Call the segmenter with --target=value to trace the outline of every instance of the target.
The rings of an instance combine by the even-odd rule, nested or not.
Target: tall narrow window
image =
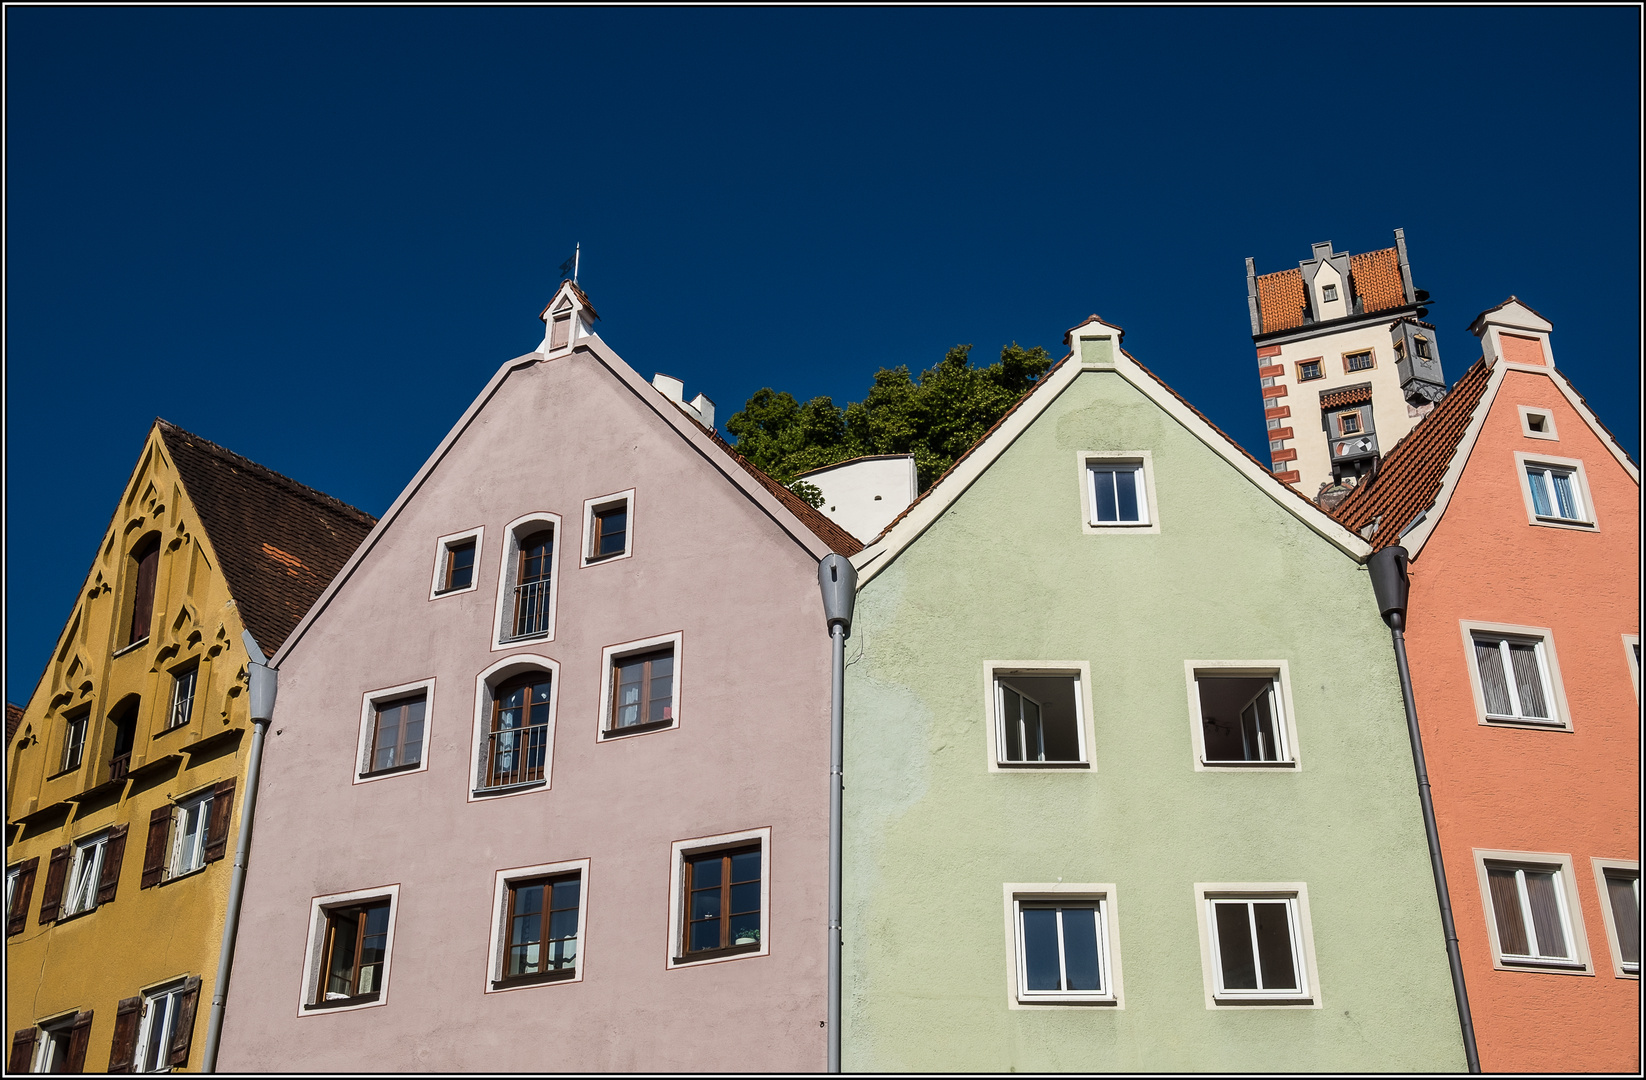
[[[132,552],[133,569],[132,600],[126,644],[134,644],[147,638],[150,633],[160,546],[160,537],[152,535],[143,540]]]
[[[139,699],[133,697],[125,700],[110,714],[109,721],[112,737],[110,744],[107,779],[111,782],[124,779],[128,772],[134,742],[140,703]]]
[[[590,560],[602,559],[625,553],[627,549],[628,503],[625,501],[608,506],[595,508],[593,512],[589,556]]]
[[[133,1064],[133,1071],[141,1073],[171,1071],[171,1050],[185,993],[185,982],[179,982],[144,994]]]
[[[89,723],[89,708],[66,719],[65,735],[61,759],[61,771],[67,772],[79,768],[82,763],[86,736]]]
[[[97,906],[99,886],[103,875],[104,863],[110,837],[106,834],[96,838],[81,842],[75,847],[66,890],[63,895],[61,915],[66,916],[90,910]]]
[[[574,976],[576,970],[580,922],[581,874],[574,873],[546,878],[509,882],[505,918],[507,945],[500,983],[513,980],[536,981]]]
[[[29,1071],[35,1073],[64,1073],[80,1070],[71,1068],[71,1047],[77,1015],[40,1027]]]
[[[1104,902],[1101,898],[1070,898],[1066,900],[1018,900],[1018,993],[1021,1000],[1089,999],[1111,995]]]
[[[1487,720],[1497,720],[1559,724],[1551,703],[1548,663],[1543,640],[1477,633],[1472,636],[1477,669]]]
[[[999,764],[1075,763],[1084,761],[1079,677],[1075,676],[1023,673],[995,679],[996,729],[996,746]]]
[[[1219,897],[1206,899],[1207,914],[1212,934],[1216,992],[1220,996],[1234,998],[1269,998],[1304,997],[1309,992],[1300,961],[1301,941],[1297,925],[1296,897]]]
[[[327,910],[322,974],[323,992],[320,1003],[340,1003],[373,999],[380,993],[386,952],[390,903],[385,900],[360,906],[340,907]]]
[[[520,540],[518,555],[518,572],[515,593],[514,615],[512,636],[518,638],[547,633],[549,628],[549,595],[553,555],[553,530],[543,530]]]
[[[493,697],[491,722],[485,746],[484,787],[494,788],[543,781],[548,751],[548,737],[552,679],[547,672],[537,671],[505,683],[497,689]]]
[[[1197,671],[1195,676],[1204,751],[1203,761],[1208,764],[1259,763],[1286,763],[1292,760],[1282,703],[1278,676],[1247,676],[1223,677]]]
[[[753,950],[759,948],[761,933],[761,849],[754,847],[687,856],[685,864],[685,957],[727,950]]]
[[[1088,468],[1092,490],[1091,505],[1093,525],[1147,525],[1149,521],[1148,501],[1145,488],[1145,469],[1141,462],[1104,462],[1091,464]]]
[[[672,723],[674,719],[674,699],[675,665],[674,651],[671,647],[613,659],[612,669],[612,713],[606,734],[623,733]]]
[[[565,347],[569,342],[572,316],[570,312],[553,315],[550,344],[551,351]]]
[[[1528,463],[1525,467],[1535,515],[1541,519],[1585,523],[1589,520],[1583,505],[1582,494],[1575,470],[1548,465]]]
[[[1419,335],[1414,338],[1415,344],[1415,351],[1418,358],[1426,360],[1432,359],[1432,350],[1429,339],[1423,335]]]
[[[473,582],[476,545],[473,538],[445,547],[440,589],[436,590],[441,593],[469,588]]]
[[[367,772],[372,773],[410,767],[420,763],[424,732],[426,695],[419,694],[415,696],[376,704],[369,761]]]
[[[1505,964],[1527,963],[1577,966],[1581,963],[1573,950],[1561,870],[1556,867],[1487,865],[1487,874],[1501,957]]]
[[[177,877],[203,867],[205,863],[205,853],[214,796],[211,792],[179,803],[174,813],[173,846],[168,877]]]
[[[174,728],[186,725],[191,721],[198,676],[198,664],[194,664],[182,671],[175,673],[170,704],[168,727]]]
[[[1640,903],[1640,876],[1638,870],[1632,871],[1616,868],[1606,868],[1604,876],[1608,903],[1617,942],[1619,965],[1625,973],[1638,975],[1640,968],[1641,908]]]

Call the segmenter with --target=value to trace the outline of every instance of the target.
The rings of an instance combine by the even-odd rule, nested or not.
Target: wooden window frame
[[[561,665],[543,654],[517,653],[500,659],[476,675],[474,707],[472,719],[467,802],[487,801],[548,790],[552,785],[555,742],[561,693]],[[516,678],[528,674],[538,677],[548,676],[552,683],[543,778],[538,781],[498,788],[483,788],[492,721],[498,690]]]
[[[429,601],[476,592],[479,588],[482,557],[484,549],[484,525],[439,537],[436,542]],[[469,586],[458,588],[448,588],[452,551],[472,542],[475,555]]]
[[[1342,438],[1364,435],[1362,411],[1359,407],[1336,413],[1335,417],[1339,433],[1337,437]],[[1354,430],[1348,430],[1348,422],[1352,419],[1354,426]]]
[[[680,726],[682,714],[684,663],[683,651],[683,631],[675,632],[603,647],[602,662],[604,675],[600,699],[600,709],[596,730],[597,742],[611,742],[676,729]],[[618,662],[644,654],[659,653],[672,648],[674,660],[671,715],[667,720],[618,728],[614,726],[618,699]]]
[[[1342,353],[1342,366],[1345,374],[1352,374],[1376,369],[1377,365],[1375,348],[1365,348]],[[1368,363],[1363,367],[1352,367],[1350,362],[1352,358],[1360,357],[1364,356],[1368,358]]]
[[[504,543],[499,565],[491,651],[498,651],[554,641],[561,566],[565,560],[564,543],[566,535],[559,515],[546,512],[532,512],[510,522],[504,529]],[[517,590],[522,584],[519,579],[524,557],[522,543],[545,531],[552,533],[554,548],[548,576],[540,580],[546,582],[545,616],[546,630],[518,637],[514,632],[518,624]]]
[[[751,952],[759,948],[759,936],[752,942],[737,944],[731,937],[729,922],[738,913],[731,910],[731,896],[734,885],[748,883],[732,881],[732,862],[738,856],[752,854],[761,855],[760,882],[764,882],[765,872],[764,854],[760,844],[754,843],[712,850],[686,852],[683,858],[681,901],[683,906],[681,952],[675,959],[677,963],[723,957]],[[696,866],[718,860],[720,866],[719,881],[720,914],[706,919],[693,919],[691,913],[691,899],[694,893],[717,887],[712,885],[702,889],[695,888]],[[690,943],[695,924],[718,921],[720,944],[710,948],[692,949]],[[764,909],[759,913],[764,923]]]
[[[536,987],[582,982],[586,965],[587,925],[589,894],[590,858],[498,870],[495,875],[491,936],[484,993],[501,993]],[[510,978],[504,976],[510,926],[511,888],[530,882],[566,878],[577,875],[580,882],[576,961],[571,971],[551,973],[546,977],[535,975]]]
[[[503,964],[494,974],[492,988],[497,989],[573,979],[576,975],[580,959],[582,912],[582,876],[574,871],[569,873],[509,879],[505,884],[505,903],[502,926],[503,932],[502,956]],[[570,967],[513,975],[507,974],[507,967],[514,944],[513,937],[516,898],[521,888],[540,887],[544,889],[545,905],[540,913],[539,936],[535,944],[546,951],[549,929],[554,911],[576,910],[578,929],[572,936],[574,951]],[[552,907],[554,886],[576,880],[578,887],[578,906],[572,909]]]
[[[1573,860],[1571,854],[1475,848],[1472,853],[1475,866],[1493,966],[1497,970],[1594,977],[1596,973],[1591,959]],[[1572,946],[1575,959],[1565,962],[1534,958],[1514,957],[1506,962],[1500,941],[1495,907],[1491,894],[1488,869],[1527,869],[1557,872],[1559,900],[1564,929]]]
[[[603,739],[619,738],[673,726],[675,690],[678,673],[678,664],[672,644],[659,648],[612,657],[610,668],[611,685],[608,689],[611,708],[602,735]],[[641,699],[637,703],[640,716],[649,717],[654,707],[661,699],[652,696],[651,692],[657,677],[653,672],[654,662],[667,658],[670,662],[668,702],[663,705],[664,716],[657,720],[644,719],[632,724],[619,725],[617,713],[624,705],[621,699],[622,677],[623,667],[637,663],[642,664],[639,684],[642,689]]]
[[[427,693],[414,693],[385,700],[374,701],[369,725],[367,758],[362,778],[412,770],[422,764],[422,752],[425,741],[424,734],[428,728]],[[382,737],[384,715],[397,711],[403,713],[396,723],[395,764],[381,767],[374,767],[380,752],[386,748],[378,742]],[[409,762],[405,760],[407,750],[412,747],[406,736],[410,707],[421,703],[420,730],[416,740],[417,760]]]
[[[772,858],[771,827],[766,827],[734,833],[676,841],[672,845],[670,894],[672,898],[669,923],[666,963],[671,970],[769,955],[771,942],[771,915],[770,892],[773,871]],[[755,944],[686,953],[689,921],[687,917],[689,901],[687,859],[757,848],[761,853],[760,905],[760,937]],[[730,917],[723,909],[722,919]]]
[[[1206,1009],[1211,1012],[1245,1008],[1266,1009],[1318,1009],[1322,1007],[1320,982],[1314,947],[1307,885],[1302,882],[1252,883],[1197,883],[1193,885],[1200,939]],[[1223,975],[1213,905],[1218,902],[1260,902],[1286,900],[1294,968],[1301,987],[1296,991],[1230,990],[1222,986]]]
[[[1296,377],[1298,382],[1314,381],[1325,377],[1323,362],[1324,357],[1315,357],[1301,360],[1295,362]],[[1314,374],[1308,374],[1306,368],[1310,365],[1314,365],[1315,369]]]
[[[299,1017],[320,1016],[385,1006],[389,999],[396,922],[399,908],[398,895],[400,885],[396,883],[376,888],[314,897],[310,901],[309,931],[303,974],[303,982],[297,1013]],[[329,1003],[324,998],[330,912],[348,908],[361,908],[386,900],[389,906],[381,978],[378,986],[371,994]]]
[[[360,728],[355,759],[353,783],[358,784],[427,771],[435,704],[436,678],[429,678],[368,691],[362,695]],[[418,762],[382,770],[368,770],[374,755],[377,717],[380,706],[396,704],[411,700],[419,695],[424,697],[423,730]]]
[[[1464,648],[1464,661],[1477,715],[1477,722],[1482,726],[1571,733],[1573,726],[1562,679],[1558,650],[1550,628],[1515,625],[1464,619],[1459,621]],[[1545,696],[1550,706],[1551,717],[1546,720],[1502,716],[1488,713],[1475,645],[1476,635],[1534,643]],[[1519,709],[1518,693],[1513,693],[1515,707]]]
[[[498,681],[492,686],[482,742],[482,758],[477,771],[478,793],[546,786],[549,774],[553,748],[554,711],[558,689],[556,672],[532,668],[516,672]],[[542,728],[543,758],[540,776],[503,784],[493,784],[488,781],[493,777],[490,737],[505,731],[523,735],[538,728]],[[530,723],[534,703],[528,691],[524,706],[526,724],[503,730],[497,726],[503,707],[503,698],[515,689],[534,687],[545,682],[549,685],[548,701],[543,703],[547,715],[541,724]],[[524,756],[530,745],[522,742],[508,752]]]
[[[584,501],[583,510],[583,533],[581,567],[601,565],[632,557],[634,552],[634,537],[635,489],[631,488]],[[627,515],[623,550],[605,555],[594,554],[600,541],[599,514],[619,505],[625,506]]]
[[[1640,980],[1640,965],[1637,958],[1632,970],[1622,958],[1615,913],[1611,903],[1607,878],[1611,876],[1629,875],[1633,877],[1637,911],[1640,911],[1640,865],[1638,860],[1628,860],[1591,857],[1591,863],[1608,943],[1608,952],[1612,961],[1613,973],[1616,978]]]

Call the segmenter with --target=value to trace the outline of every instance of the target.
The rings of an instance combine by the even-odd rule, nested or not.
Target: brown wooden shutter
[[[14,1073],[28,1073],[35,1044],[37,1028],[31,1027],[17,1030],[14,1034],[7,1065],[7,1072]]]
[[[174,813],[172,805],[168,804],[151,812],[146,843],[144,864],[140,881],[140,890],[157,885],[163,879],[170,838],[170,828]]]
[[[99,905],[111,902],[115,899],[121,870],[129,825],[121,824],[112,829],[106,843],[96,900]]]
[[[189,1061],[193,1029],[202,979],[192,976],[186,982],[182,991],[177,995],[176,1002],[177,1011],[169,1053],[169,1064],[175,1068],[186,1067]]]
[[[214,791],[204,857],[205,862],[220,860],[225,856],[236,779],[230,778],[219,783]]]
[[[150,635],[159,551],[158,541],[142,556],[138,565],[131,625],[128,643],[136,642]]]
[[[6,933],[8,937],[22,932],[26,925],[26,919],[39,860],[37,855],[25,862],[20,868],[11,908],[8,913]]]
[[[120,1000],[117,1007],[109,1066],[109,1073],[133,1072],[135,1044],[142,1003],[141,995]]]
[[[53,849],[49,859],[48,871],[44,886],[39,919],[40,926],[51,923],[57,919],[60,909],[65,877],[71,849],[69,844]]]
[[[88,1010],[77,1014],[70,1026],[65,1071],[71,1073],[83,1073],[90,1032],[94,1012]]]

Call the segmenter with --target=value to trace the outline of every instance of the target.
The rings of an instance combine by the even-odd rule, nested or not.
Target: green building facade
[[[1463,1053],[1389,636],[1375,608],[1363,563],[1371,549],[1277,481],[1119,347],[1121,331],[1094,317],[1068,334],[1073,352],[938,484],[855,559],[861,581],[847,664],[843,1057],[846,1071],[1463,1070]]]

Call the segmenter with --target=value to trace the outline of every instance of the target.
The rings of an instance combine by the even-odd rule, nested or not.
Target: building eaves
[[[1323,410],[1372,401],[1372,387],[1370,382],[1352,386],[1320,391],[1320,405]]]
[[[716,431],[705,426],[688,416],[689,420],[708,436],[710,440],[784,505],[802,524],[835,553],[849,557],[861,551],[864,545],[828,517],[746,459]]]

